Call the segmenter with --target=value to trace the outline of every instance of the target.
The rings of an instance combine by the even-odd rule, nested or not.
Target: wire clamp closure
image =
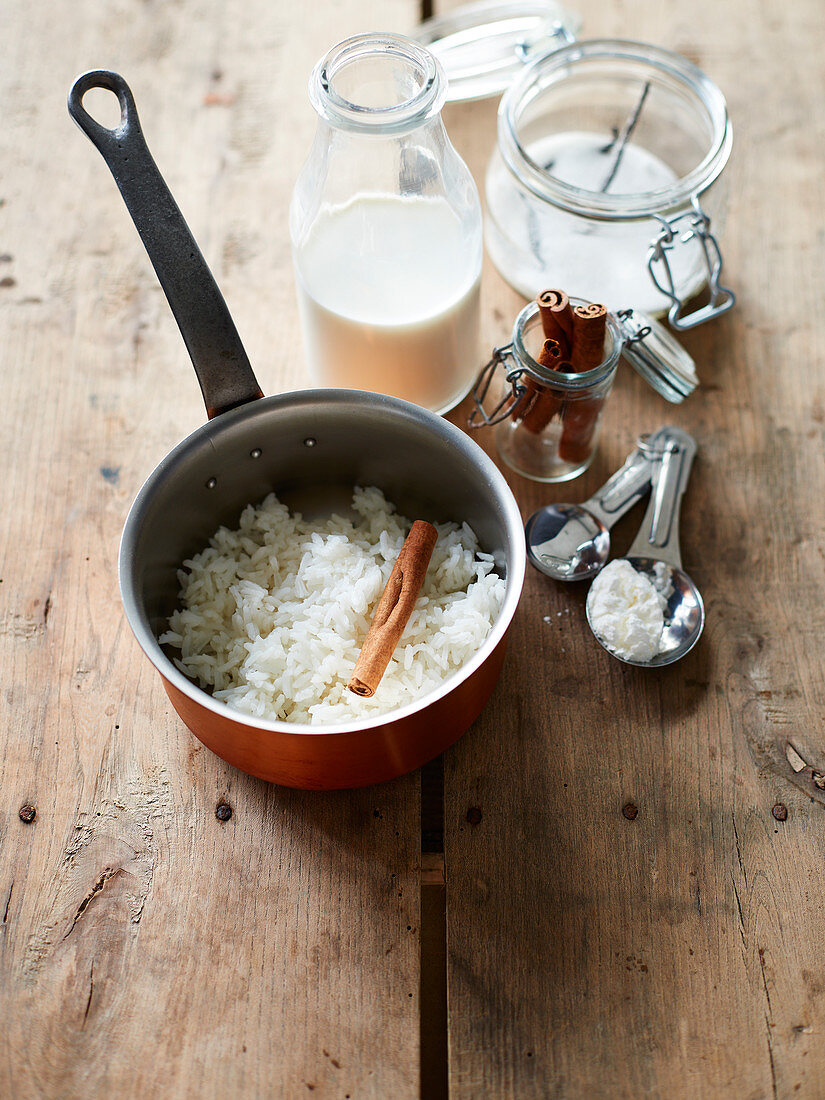
[[[510,387],[491,411],[487,412],[484,406],[496,369],[500,365],[504,366],[507,360],[511,358],[513,345],[510,344],[494,349],[492,356],[481,372],[471,392],[475,407],[468,418],[468,427],[474,430],[486,426],[493,426],[509,418],[521,403],[528,389],[519,381],[524,371],[516,365],[505,373],[505,378]]]
[[[669,220],[658,213],[653,215],[660,224],[660,232],[651,244],[648,254],[648,271],[655,287],[672,302],[668,312],[668,321],[675,330],[688,330],[730,309],[735,303],[734,292],[721,284],[722,257],[720,247],[710,228],[710,219],[703,210],[696,194],[691,197],[691,209]],[[684,313],[685,302],[677,294],[669,256],[679,244],[686,244],[695,239],[700,246],[710,298],[707,304],[687,314]],[[680,227],[687,220],[687,227]]]

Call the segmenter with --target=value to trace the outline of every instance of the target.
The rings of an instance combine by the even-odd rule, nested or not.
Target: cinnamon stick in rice
[[[525,377],[525,384],[527,392],[524,398],[524,411],[520,416],[522,424],[531,432],[539,433],[544,429],[561,406],[562,402],[557,395],[544,388],[529,377]],[[560,343],[554,339],[545,339],[537,359],[539,364],[551,370],[564,370],[567,365],[564,361]]]
[[[607,312],[604,305],[596,303],[576,306],[573,310],[573,330],[571,356],[572,371],[576,373],[583,373],[597,367],[603,361]]]
[[[436,527],[425,521],[416,519],[400,551],[379,602],[348,685],[349,690],[362,697],[373,697],[411,615],[424,580],[437,537]]]

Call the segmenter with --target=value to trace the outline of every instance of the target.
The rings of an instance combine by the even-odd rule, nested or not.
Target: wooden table
[[[695,433],[700,449],[683,514],[684,562],[705,596],[709,620],[700,646],[678,666],[651,675],[619,664],[596,647],[583,622],[583,596],[529,572],[502,681],[484,715],[441,762],[377,789],[321,795],[281,789],[240,774],[209,753],[181,725],[123,621],[114,572],[119,534],[133,493],[161,457],[204,418],[196,385],[174,322],[104,164],[66,117],[65,94],[78,71],[100,66],[121,70],[134,89],[149,143],[222,287],[267,393],[304,385],[286,222],[287,197],[314,130],[304,86],[312,64],[329,44],[360,29],[410,29],[420,16],[414,0],[324,0],[312,6],[245,0],[8,5],[0,38],[3,168],[0,195],[0,304],[4,395],[0,615],[3,750],[0,759],[0,1097],[189,1096],[470,1097],[820,1097],[825,1095],[825,693],[823,673],[825,350],[821,0],[759,8],[711,3],[634,5],[595,0],[585,8],[585,34],[647,38],[693,58],[725,89],[736,126],[725,245],[727,275],[740,296],[735,312],[688,337],[704,386],[684,407],[669,407],[629,370],[621,371],[596,464],[575,486],[541,487],[508,475],[525,517],[541,502],[587,496],[623,458],[637,433],[671,420]],[[494,137],[494,103],[446,110],[447,128],[479,180]],[[484,283],[484,344],[505,341],[520,301],[489,266]],[[619,527],[614,546],[628,545],[638,512]]]

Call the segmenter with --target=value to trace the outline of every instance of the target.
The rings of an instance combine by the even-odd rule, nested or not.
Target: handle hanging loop
[[[109,167],[148,254],[179,327],[196,372],[209,418],[263,396],[227,307],[207,265],[144,140],[131,90],[119,74],[103,70],[86,72],[75,80],[68,97],[68,113],[96,147]],[[91,88],[103,88],[116,94],[121,110],[120,122],[113,130],[101,125],[83,108],[82,98]]]

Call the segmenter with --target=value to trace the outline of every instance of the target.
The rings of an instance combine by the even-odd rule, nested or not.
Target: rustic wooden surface
[[[356,793],[314,795],[283,790],[249,778],[212,757],[181,725],[124,623],[116,583],[116,549],[129,501],[161,456],[205,418],[198,388],[176,326],[111,177],[98,153],[70,121],[64,104],[72,79],[86,68],[121,70],[133,88],[148,142],[221,285],[266,392],[298,386],[302,380],[286,222],[288,195],[315,129],[305,90],[308,72],[325,44],[380,23],[406,27],[416,18],[412,2],[350,2],[315,7],[214,2],[96,4],[85,2],[5,11],[2,73],[4,177],[0,213],[4,475],[1,488],[5,535],[0,552],[0,666],[3,670],[0,829],[0,1097],[415,1096],[418,1076],[419,777]],[[33,825],[17,817],[23,803],[37,807]],[[215,818],[220,801],[233,807],[229,822]]]
[[[0,186],[0,285],[4,539],[0,549],[0,1096],[256,1096],[413,1097],[419,1094],[419,1036],[436,1045],[430,1016],[420,1028],[418,994],[437,1013],[438,918],[421,938],[420,888],[439,887],[438,812],[425,799],[424,866],[419,775],[364,792],[322,795],[281,790],[240,774],[204,751],[179,723],[124,623],[115,582],[116,546],[129,501],[155,463],[204,417],[196,385],[175,325],[105,166],[65,113],[65,92],[82,69],[115,67],[133,86],[149,143],[224,291],[266,393],[304,384],[285,222],[287,198],[314,128],[304,89],[310,66],[329,43],[360,29],[413,27],[415,0],[328,0],[313,6],[185,0],[170,4],[61,2],[7,9],[0,44],[2,179]],[[525,515],[543,501],[586,497],[623,457],[637,432],[670,420],[694,432],[700,450],[682,517],[684,564],[705,594],[709,623],[698,649],[674,669],[643,675],[605,656],[584,629],[583,596],[529,573],[501,686],[479,722],[444,759],[449,1085],[451,1097],[818,1097],[825,1094],[825,917],[823,611],[825,539],[823,239],[821,4],[802,0],[748,16],[744,4],[644,5],[595,0],[585,8],[585,34],[639,37],[678,49],[702,65],[727,92],[736,132],[725,248],[727,272],[740,297],[735,313],[688,338],[705,386],[681,409],[669,407],[626,370],[612,398],[600,458],[582,481],[558,490],[509,477]],[[480,180],[495,130],[493,105],[448,109],[448,131]],[[484,289],[485,343],[506,339],[520,301],[488,267]],[[613,536],[619,553],[631,540],[636,513]],[[794,773],[786,755],[789,742],[810,766]],[[215,818],[218,803],[232,806],[230,821]],[[434,1097],[433,1060],[422,1077]]]
[[[708,72],[726,92],[736,131],[724,249],[727,274],[740,296],[735,312],[686,338],[705,385],[688,403],[674,410],[628,370],[619,378],[606,423],[600,460],[574,489],[582,501],[627,454],[636,432],[672,421],[694,433],[700,447],[682,515],[684,565],[705,596],[708,627],[696,651],[670,670],[649,673],[623,666],[595,647],[584,626],[584,592],[571,592],[529,570],[504,677],[506,684],[471,732],[444,758],[451,1097],[820,1097],[825,1095],[825,854],[823,796],[812,771],[825,772],[823,660],[825,557],[823,218],[822,102],[825,74],[812,46],[825,21],[817,0],[773,8],[764,19],[743,18],[745,4],[650,4],[641,9],[606,0],[586,6],[583,36],[641,37],[683,52]],[[494,113],[486,104],[449,111],[448,129],[477,174],[482,171]],[[503,343],[519,300],[490,271],[485,283],[487,344]],[[525,516],[544,501],[571,499],[571,486],[545,489],[511,477]],[[639,519],[637,513],[613,534],[614,551],[625,552]],[[788,742],[814,767],[794,773],[785,754]]]

